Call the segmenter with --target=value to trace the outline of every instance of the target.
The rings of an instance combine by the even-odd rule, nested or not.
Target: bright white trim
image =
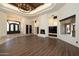
[[[47,3],[45,4],[41,6],[40,6],[34,10],[29,13],[29,14],[33,14],[40,11],[45,9],[51,6],[53,4],[49,3]]]
[[[18,8],[7,3],[1,3],[1,5],[5,6],[3,7],[9,8],[14,10],[19,11]]]
[[[49,7],[53,4],[51,3],[45,3],[45,4],[38,7],[34,10],[30,11],[32,12],[26,13],[24,14],[30,14],[28,15],[35,14],[36,13]],[[16,7],[7,3],[3,3],[0,5],[2,5],[7,8],[20,12],[20,10]]]

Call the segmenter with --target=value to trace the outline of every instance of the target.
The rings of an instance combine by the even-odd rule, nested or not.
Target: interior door
[[[29,25],[29,32],[31,35],[32,31],[32,25]]]
[[[26,25],[26,34],[30,33],[28,31],[28,25]]]
[[[39,34],[39,27],[37,27],[37,34]]]

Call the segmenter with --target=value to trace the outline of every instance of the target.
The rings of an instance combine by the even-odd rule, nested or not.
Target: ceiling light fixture
[[[19,10],[24,13],[28,13],[32,11],[32,9],[28,4],[24,3],[18,3],[18,10]],[[23,9],[22,10],[22,8],[23,8]]]

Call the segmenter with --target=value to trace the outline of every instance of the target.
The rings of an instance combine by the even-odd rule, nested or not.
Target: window
[[[15,31],[18,31],[18,25],[15,25]]]
[[[67,34],[71,34],[71,24],[66,24],[65,27],[65,33]]]
[[[11,31],[14,31],[14,24],[11,24],[10,27]]]
[[[16,21],[7,21],[7,33],[9,34],[20,33],[20,22]]]

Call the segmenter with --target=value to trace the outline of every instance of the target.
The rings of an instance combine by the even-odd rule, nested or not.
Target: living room
[[[79,3],[11,3],[13,4],[5,3],[0,3],[0,33],[0,44],[1,44],[0,46],[2,47],[0,51],[2,54],[0,55],[35,55],[33,56],[38,55],[38,56],[40,55],[44,55],[42,56],[49,55],[60,55],[58,56],[62,55],[79,55],[79,50],[78,52],[79,46],[79,38],[78,40],[79,36],[78,37],[79,33],[79,30],[78,32],[79,26],[79,19],[78,21],[79,17]],[[7,43],[10,43],[10,49],[8,48],[5,49],[4,45],[6,45],[6,47],[9,47],[9,44]],[[54,52],[54,49],[52,53],[52,48],[57,49],[56,51],[58,52]],[[30,7],[28,10],[27,8],[29,7],[24,5],[29,5]],[[67,54],[66,53],[65,49],[67,49]],[[64,51],[64,53],[62,54],[61,55],[62,51]],[[25,10],[24,8],[26,7],[27,7]],[[18,8],[22,8],[22,10],[20,9]],[[22,6],[24,6],[24,7],[23,9]],[[36,50],[36,51],[34,50],[35,48]],[[27,12],[24,11],[26,10]],[[59,48],[61,47],[62,49]],[[71,51],[69,50],[72,49]],[[40,50],[41,52],[38,51]],[[37,4],[37,8],[36,6]],[[33,11],[32,9],[33,7]],[[22,50],[21,48],[22,46]],[[32,50],[33,48],[33,52]],[[44,46],[45,45],[47,46]],[[4,52],[5,51],[7,52]],[[21,52],[22,51],[24,52]],[[30,51],[32,52],[29,52]],[[71,52],[68,52],[69,51]],[[73,51],[75,52],[72,52]],[[49,53],[46,53],[47,52]]]

